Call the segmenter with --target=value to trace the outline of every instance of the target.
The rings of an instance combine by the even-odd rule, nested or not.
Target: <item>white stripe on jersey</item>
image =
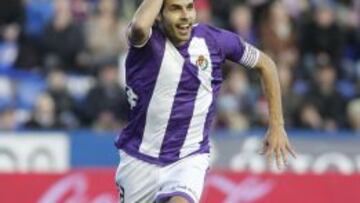
[[[206,59],[208,65],[203,71],[201,67],[198,67],[198,78],[200,79],[201,83],[198,90],[193,113],[190,124],[184,144],[180,151],[180,158],[181,158],[201,148],[199,143],[203,140],[203,133],[206,120],[209,109],[213,99],[213,95],[211,83],[212,79],[212,64],[209,49],[204,38],[193,37],[192,41],[190,43],[188,50],[190,57],[191,62],[195,65],[197,61],[201,55]]]
[[[239,62],[240,64],[245,66],[246,67],[253,68],[257,64],[260,54],[260,52],[257,48],[246,42],[244,42],[245,48],[243,55],[240,60]]]
[[[159,157],[161,147],[166,131],[177,89],[178,85],[180,81],[182,71],[184,63],[184,59],[181,55],[171,43],[169,40],[167,40],[165,46],[164,54],[152,97],[150,101],[149,106],[147,111],[146,122],[142,142],[139,151],[144,154],[154,157]]]

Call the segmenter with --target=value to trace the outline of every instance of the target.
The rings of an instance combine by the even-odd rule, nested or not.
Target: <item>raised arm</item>
[[[149,38],[151,33],[151,29],[156,19],[156,18],[160,11],[164,0],[143,0],[143,1],[137,10],[129,26],[128,33],[128,38],[131,44],[135,46],[142,46],[146,43]]]
[[[283,117],[280,87],[279,79],[276,66],[272,59],[265,54],[260,52],[259,58],[254,68],[259,71],[263,87],[264,92],[268,102],[269,112],[269,129],[264,140],[262,151],[267,157],[270,163],[274,155],[278,167],[281,167],[282,163],[286,164],[288,159],[288,152],[295,157],[295,153],[291,146],[284,128],[284,121]]]

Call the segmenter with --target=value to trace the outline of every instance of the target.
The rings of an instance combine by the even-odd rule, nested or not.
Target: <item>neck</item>
[[[166,36],[172,43],[175,47],[179,47],[185,44],[186,44],[187,40],[184,41],[184,40],[175,39],[175,38],[168,34],[168,33],[165,28],[164,28],[162,24],[160,24],[160,28]]]
[[[179,47],[185,44],[186,44],[187,41],[181,41],[173,39],[172,39],[169,37],[168,37],[172,43],[173,43],[175,47]]]

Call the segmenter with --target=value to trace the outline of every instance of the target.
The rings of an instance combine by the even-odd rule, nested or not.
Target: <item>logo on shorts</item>
[[[204,55],[200,55],[197,59],[196,61],[196,65],[202,70],[206,70],[208,67],[209,63],[208,59],[206,59]]]

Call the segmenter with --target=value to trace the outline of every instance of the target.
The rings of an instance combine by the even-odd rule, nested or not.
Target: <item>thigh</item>
[[[160,177],[159,182],[160,188],[156,195],[156,202],[163,202],[175,196],[179,196],[185,199],[190,203],[198,203],[200,200],[204,184],[205,177],[207,170],[209,166],[209,159],[210,159],[208,154],[198,154],[183,159],[175,163],[161,169]]]
[[[126,154],[126,153],[120,150],[120,162],[116,172],[115,180],[116,178],[116,183],[120,191],[122,200],[119,202],[130,203],[144,203],[151,202],[154,198],[155,194],[158,189],[157,180],[157,172],[158,168],[154,165],[144,162]]]

